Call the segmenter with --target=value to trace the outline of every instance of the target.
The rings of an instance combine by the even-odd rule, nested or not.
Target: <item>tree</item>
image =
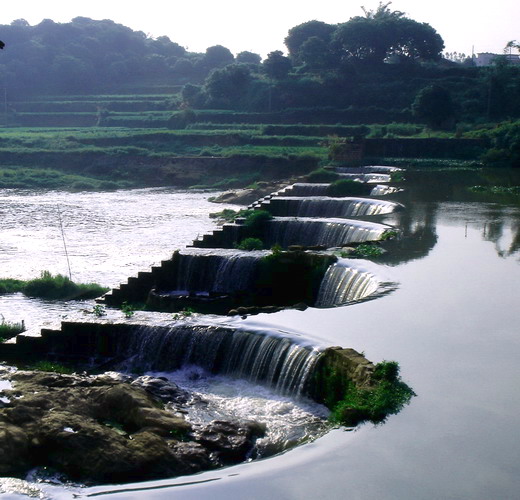
[[[263,68],[265,72],[269,77],[273,79],[280,80],[286,77],[291,69],[292,65],[291,61],[288,57],[284,56],[281,51],[274,51],[269,53],[267,57],[263,63]]]
[[[431,128],[441,128],[449,126],[453,120],[455,113],[455,106],[450,94],[445,88],[435,84],[424,88],[417,94],[412,105],[412,112],[416,117],[425,121]]]
[[[261,56],[258,54],[251,52],[247,51],[243,51],[239,53],[238,53],[236,57],[236,62],[239,63],[248,64],[259,65],[261,62]]]
[[[208,77],[205,82],[204,88],[208,97],[219,105],[226,105],[237,104],[243,96],[247,93],[249,85],[251,81],[251,74],[248,66],[243,64],[233,64],[213,70]]]
[[[307,39],[300,48],[299,53],[299,60],[311,71],[318,71],[329,68],[335,67],[339,61],[338,60],[331,51],[329,45],[319,37],[314,36]]]
[[[350,57],[368,60],[375,63],[383,63],[389,56],[397,56],[410,59],[419,59],[435,60],[440,58],[444,43],[442,39],[432,27],[426,23],[420,23],[408,18],[401,11],[391,11],[388,6],[391,2],[386,4],[380,3],[378,9],[374,11],[368,11],[364,8],[365,16],[357,16],[338,26],[332,37],[333,44],[344,57]]]
[[[326,46],[330,43],[332,34],[337,27],[317,20],[313,20],[291,28],[284,42],[288,49],[290,57],[296,62],[300,62],[300,55],[301,49],[305,42],[311,38],[315,37],[321,40]]]
[[[204,63],[209,69],[223,67],[234,62],[234,57],[229,49],[221,45],[215,45],[207,48],[204,58]]]

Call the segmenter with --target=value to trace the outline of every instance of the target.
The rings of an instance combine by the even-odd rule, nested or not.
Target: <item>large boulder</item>
[[[2,391],[7,402],[0,410],[0,475],[24,476],[34,466],[51,467],[73,479],[88,483],[120,482],[137,481],[183,475],[245,460],[254,454],[255,439],[263,434],[263,428],[255,423],[215,422],[205,426],[193,428],[175,409],[182,409],[190,395],[167,380],[148,377],[141,377],[135,381],[104,376],[95,377],[24,371],[10,374],[12,389]]]

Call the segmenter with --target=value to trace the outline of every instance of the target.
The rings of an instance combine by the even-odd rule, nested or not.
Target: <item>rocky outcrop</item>
[[[125,482],[169,477],[197,472],[243,461],[253,455],[256,438],[263,435],[265,429],[256,422],[228,422],[216,421],[204,426],[192,426],[180,415],[190,395],[165,379],[142,377],[134,381],[129,377],[63,375],[30,371],[1,374],[10,379],[13,388],[3,391],[3,406],[0,410],[0,475],[24,476],[34,466],[50,467],[73,479],[88,483]],[[168,409],[163,405],[168,400]]]

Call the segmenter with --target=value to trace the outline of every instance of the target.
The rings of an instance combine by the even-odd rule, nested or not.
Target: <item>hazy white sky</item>
[[[67,22],[78,15],[95,19],[110,19],[155,37],[165,35],[191,51],[203,52],[208,46],[219,44],[226,46],[235,53],[246,49],[264,55],[273,50],[285,50],[283,40],[290,28],[303,22],[315,19],[330,23],[344,22],[356,15],[362,15],[361,4],[372,10],[378,6],[378,0],[300,0],[296,1],[272,0],[249,1],[241,0],[151,0],[140,1],[118,0],[60,1],[56,0],[20,0],[2,2],[0,9],[0,24],[9,24],[12,20],[23,18],[33,25],[46,18],[59,22]],[[509,40],[520,40],[520,0],[497,0],[490,2],[463,0],[394,0],[390,8],[404,12],[412,19],[432,25],[444,39],[447,51],[455,51],[470,54],[474,45],[475,52],[491,52],[500,53]]]

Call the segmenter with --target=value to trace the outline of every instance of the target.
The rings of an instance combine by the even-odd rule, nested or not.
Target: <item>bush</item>
[[[264,227],[266,222],[272,219],[273,217],[268,211],[262,210],[255,210],[248,214],[247,214],[244,222],[244,226],[248,227],[250,229],[255,232],[262,230]]]
[[[24,286],[25,286],[25,282],[20,280],[12,279],[2,279],[0,282],[0,295],[5,294],[20,292],[22,291]]]
[[[339,179],[340,175],[335,172],[322,168],[315,170],[308,174],[307,178],[307,182],[312,183],[325,183],[332,182]]]
[[[330,184],[327,190],[327,196],[333,197],[356,196],[362,196],[369,195],[373,187],[367,184],[349,179],[340,179]]]
[[[392,361],[384,361],[376,365],[373,378],[376,383],[374,387],[366,388],[358,388],[352,383],[348,385],[343,399],[333,407],[330,419],[335,422],[345,425],[355,425],[366,420],[376,423],[384,422],[389,415],[396,414],[406,405],[410,402],[411,398],[416,395],[412,389],[400,379],[398,362]]]
[[[34,297],[52,300],[75,300],[90,299],[98,297],[109,290],[95,283],[87,284],[76,284],[67,277],[59,274],[54,276],[48,271],[43,271],[40,277],[27,282],[22,290],[24,294],[30,297]]]
[[[246,250],[250,251],[255,250],[261,250],[265,247],[261,239],[257,238],[244,238],[237,246],[237,248],[241,250]]]

